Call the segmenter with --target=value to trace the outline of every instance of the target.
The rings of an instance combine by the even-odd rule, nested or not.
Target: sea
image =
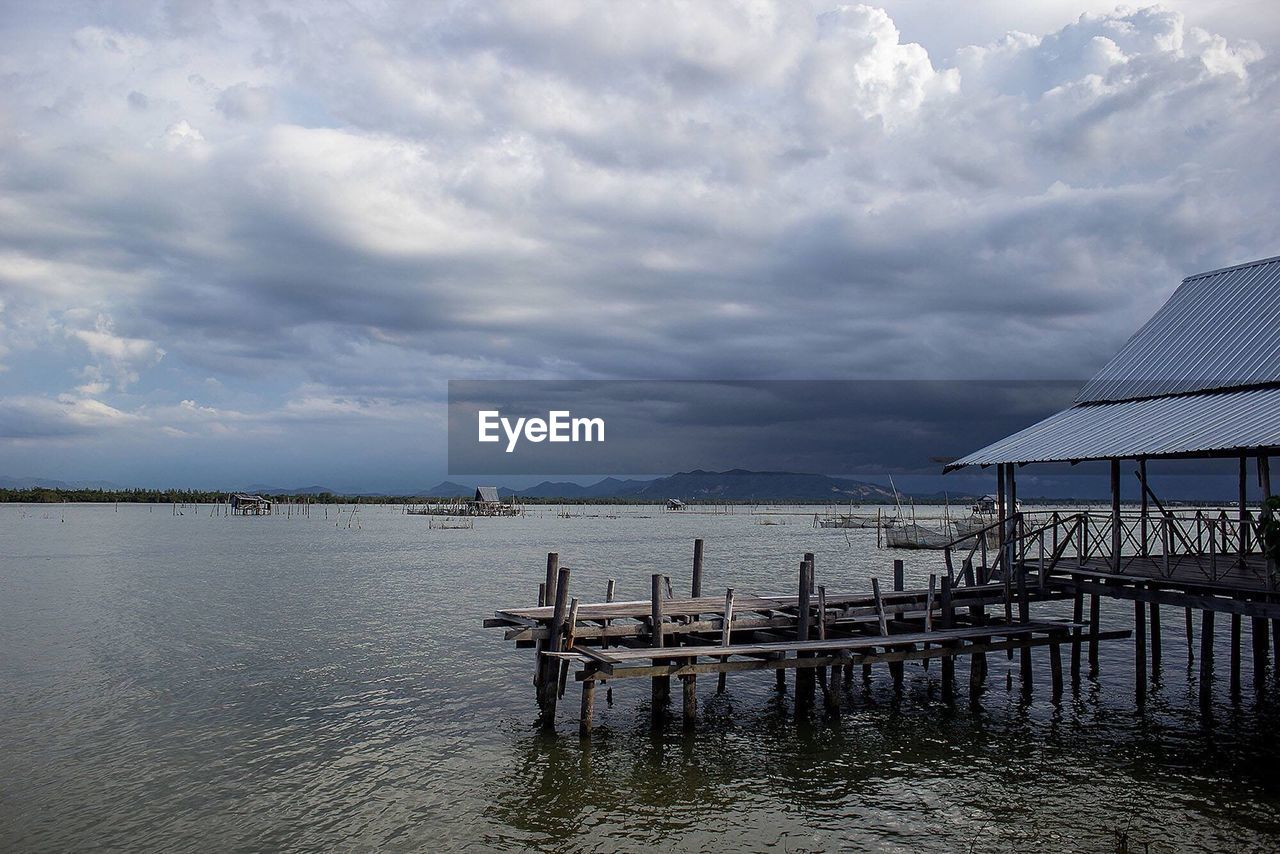
[[[597,694],[596,729],[589,741],[578,738],[576,685],[571,681],[555,734],[538,729],[531,650],[518,649],[482,622],[500,608],[532,605],[551,550],[571,572],[571,595],[600,601],[611,578],[621,599],[647,599],[651,573],[666,573],[678,594],[689,589],[694,538],[705,539],[704,594],[795,592],[802,555],[814,552],[817,582],[832,591],[869,591],[872,576],[889,586],[894,558],[904,559],[909,587],[944,569],[939,552],[879,550],[874,530],[815,529],[812,508],[694,508],[678,514],[647,506],[535,506],[522,518],[477,518],[472,528],[447,528],[395,506],[313,506],[264,517],[229,517],[210,505],[0,504],[0,851],[665,851],[1108,852],[1280,851],[1280,685],[1271,671],[1256,677],[1246,651],[1240,696],[1229,692],[1226,620],[1220,619],[1212,707],[1202,710],[1180,609],[1164,608],[1161,669],[1143,706],[1135,705],[1133,641],[1104,642],[1100,668],[1053,702],[1045,649],[1034,651],[1035,683],[1029,698],[1018,687],[1017,662],[993,653],[981,702],[967,703],[967,661],[957,664],[959,702],[952,709],[941,701],[939,665],[908,664],[900,697],[882,668],[847,687],[838,721],[818,710],[797,719],[790,692],[777,694],[772,672],[730,674],[722,696],[711,678],[700,679],[698,725],[652,730],[646,680],[625,681]],[[1105,627],[1132,628],[1132,604],[1103,601]]]

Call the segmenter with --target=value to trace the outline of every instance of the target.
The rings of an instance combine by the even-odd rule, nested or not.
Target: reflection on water
[[[805,524],[758,526],[748,514],[602,518],[479,520],[474,531],[438,531],[393,509],[364,508],[358,530],[306,518],[225,519],[193,511],[181,518],[140,507],[72,506],[52,516],[0,506],[0,845],[5,850],[105,847],[177,850],[288,848],[595,851],[673,849],[950,851],[1113,850],[1115,829],[1156,851],[1275,850],[1280,839],[1279,686],[1271,677],[1256,691],[1245,656],[1245,691],[1237,703],[1227,695],[1225,631],[1220,633],[1214,714],[1201,716],[1180,613],[1166,608],[1163,669],[1141,713],[1133,705],[1131,642],[1104,644],[1101,674],[1052,704],[1044,650],[1035,652],[1037,686],[1028,701],[1010,675],[1017,664],[995,654],[981,707],[941,705],[938,666],[909,665],[901,698],[883,672],[847,687],[840,721],[796,721],[788,697],[774,693],[772,674],[731,674],[724,696],[702,679],[698,730],[651,732],[645,681],[618,683],[611,706],[598,693],[596,737],[584,744],[576,737],[574,685],[562,705],[561,735],[548,737],[536,729],[530,652],[514,650],[479,622],[497,607],[531,600],[548,550],[559,550],[577,596],[592,597],[614,576],[621,598],[645,598],[649,573],[664,570],[686,586],[692,538],[707,539],[706,588],[731,585],[741,592],[790,591],[802,552],[816,551],[819,581],[834,589],[865,589],[871,574],[886,575],[893,554],[875,551],[873,531],[812,530]],[[909,580],[936,570],[937,554],[907,553]],[[1106,603],[1103,622],[1126,628],[1130,608]],[[960,697],[967,695],[967,668],[959,664]]]

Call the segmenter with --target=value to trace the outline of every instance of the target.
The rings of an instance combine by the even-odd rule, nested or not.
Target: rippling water
[[[706,538],[706,591],[791,592],[803,551],[815,551],[818,580],[835,590],[867,588],[872,574],[888,578],[893,553],[876,551],[873,531],[813,530],[805,516],[713,516],[626,508],[621,518],[481,519],[474,530],[429,530],[428,519],[368,506],[355,519],[316,507],[310,517],[224,518],[196,508],[93,505],[0,507],[0,850],[157,849],[645,850],[659,845],[676,850],[1114,851],[1117,829],[1154,851],[1273,851],[1280,848],[1279,687],[1256,692],[1246,653],[1244,694],[1234,704],[1226,688],[1226,620],[1219,620],[1219,676],[1212,717],[1200,715],[1180,611],[1164,609],[1164,669],[1143,712],[1133,706],[1131,641],[1104,644],[1101,675],[1052,705],[1043,650],[1035,652],[1037,685],[1030,703],[1007,677],[1017,665],[995,654],[981,711],[940,705],[937,669],[908,665],[906,695],[896,701],[886,673],[877,673],[869,693],[856,678],[839,723],[797,722],[766,674],[731,674],[726,695],[700,684],[701,720],[696,733],[650,734],[645,681],[620,683],[610,707],[598,695],[596,737],[585,746],[576,737],[576,697],[567,694],[557,738],[537,733],[531,657],[479,625],[496,607],[530,602],[551,549],[573,570],[573,594],[601,599],[607,577],[617,578],[620,598],[647,598],[648,574],[661,569],[687,590],[693,537]],[[906,553],[909,580],[937,570],[938,554]],[[1104,601],[1104,622],[1128,627],[1132,607]],[[967,665],[957,667],[963,697]]]

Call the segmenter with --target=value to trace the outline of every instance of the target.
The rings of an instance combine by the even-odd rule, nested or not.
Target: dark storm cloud
[[[1275,252],[1276,63],[1262,47],[1195,28],[1174,11],[1151,10],[1087,16],[1043,36],[1016,34],[935,56],[898,35],[890,14],[868,7],[809,3],[502,3],[468,6],[381,3],[375,7],[211,4],[74,5],[5,15],[0,121],[18,131],[0,137],[0,362],[22,363],[42,351],[59,360],[40,396],[108,407],[148,430],[198,437],[236,413],[263,430],[300,421],[396,423],[407,433],[448,378],[1057,378],[1089,375],[1189,272]]]

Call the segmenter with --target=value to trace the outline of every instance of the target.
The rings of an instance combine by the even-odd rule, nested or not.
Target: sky
[[[1280,13],[1272,2],[1191,2],[1119,9],[1104,3],[889,2],[877,7],[813,2],[202,2],[0,4],[0,475],[152,486],[325,485],[339,490],[414,491],[445,477],[446,382],[461,379],[951,379],[1082,380],[1098,369],[1189,274],[1279,253]]]

